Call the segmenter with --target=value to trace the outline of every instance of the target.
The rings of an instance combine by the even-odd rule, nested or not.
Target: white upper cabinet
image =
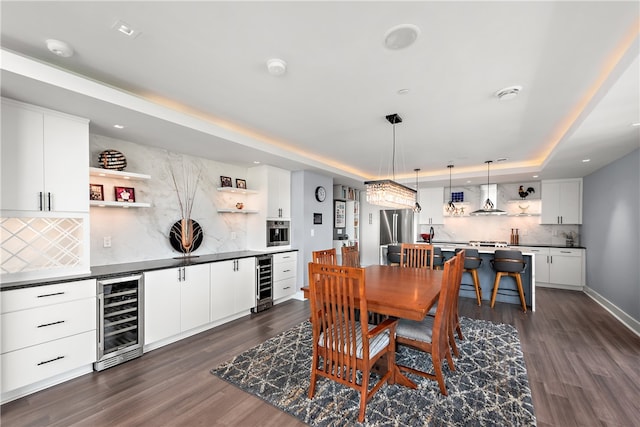
[[[419,189],[419,197],[418,199],[422,209],[419,215],[419,224],[424,224],[431,225],[444,223],[443,208],[443,203],[444,187],[438,187],[436,188]]]
[[[6,99],[2,99],[1,177],[2,181],[2,209],[20,211],[89,212],[88,188],[89,180],[86,173],[89,163],[89,137],[88,120],[75,117]]]
[[[541,185],[542,195],[541,224],[582,224],[582,179],[568,179],[562,180],[542,181]]]
[[[268,218],[282,218],[289,219],[291,214],[291,189],[291,180],[289,171],[266,165],[262,166],[254,167],[248,170],[248,183],[259,192],[254,199],[257,205],[258,211]]]

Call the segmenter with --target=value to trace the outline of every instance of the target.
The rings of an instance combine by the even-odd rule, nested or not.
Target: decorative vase
[[[187,218],[183,218],[180,222],[181,222],[181,243],[185,253],[189,253],[193,250],[194,236],[194,229],[192,220]]]
[[[240,210],[243,209],[244,205],[242,202],[238,202],[237,204],[236,202],[236,208]]]

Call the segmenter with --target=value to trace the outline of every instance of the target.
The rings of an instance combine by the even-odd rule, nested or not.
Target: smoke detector
[[[499,100],[504,101],[512,100],[512,99],[516,98],[522,89],[522,86],[510,86],[512,87],[507,87],[500,90],[495,93],[495,95]]]
[[[286,63],[283,59],[273,58],[266,62],[267,69],[270,74],[274,76],[279,76],[283,75],[286,71]]]
[[[46,42],[47,48],[53,53],[58,56],[66,58],[71,57],[74,53],[73,49],[70,45],[65,42],[59,40],[51,39],[47,39]]]
[[[416,25],[410,24],[400,24],[391,28],[384,34],[383,43],[386,48],[392,50],[398,50],[403,49],[413,44],[420,34],[420,29]]]

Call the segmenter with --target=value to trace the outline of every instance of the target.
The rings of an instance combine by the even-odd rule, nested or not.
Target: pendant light
[[[413,210],[416,213],[420,213],[421,211],[421,207],[418,201],[418,173],[420,170],[421,169],[417,168],[413,170],[416,172],[416,199],[415,204]]]
[[[454,167],[453,163],[446,166],[449,168],[450,176],[449,189],[449,193],[450,197],[446,207],[446,212],[450,214],[452,214],[456,212],[456,208],[452,200],[452,168]]]
[[[489,178],[490,174],[489,169],[490,169],[490,165],[493,161],[489,160],[484,162],[487,164],[487,197],[481,209],[479,209],[471,213],[471,215],[505,215],[507,212],[497,209],[492,201],[491,201],[489,192],[490,186],[490,182]],[[497,196],[497,190],[496,193]]]
[[[395,147],[396,143],[395,132],[395,125],[402,122],[401,117],[397,114],[390,114],[385,117],[387,121],[393,125],[393,142],[392,165],[392,179],[369,181],[363,183],[366,185],[366,199],[369,204],[399,209],[414,209],[416,202],[416,197],[417,191],[396,182],[395,181]]]

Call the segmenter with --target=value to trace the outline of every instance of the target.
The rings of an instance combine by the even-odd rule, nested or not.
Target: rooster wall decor
[[[535,193],[535,189],[533,187],[529,187],[525,190],[523,186],[521,185],[519,188],[518,192],[520,196],[522,199],[526,199],[527,196],[532,193]]]

